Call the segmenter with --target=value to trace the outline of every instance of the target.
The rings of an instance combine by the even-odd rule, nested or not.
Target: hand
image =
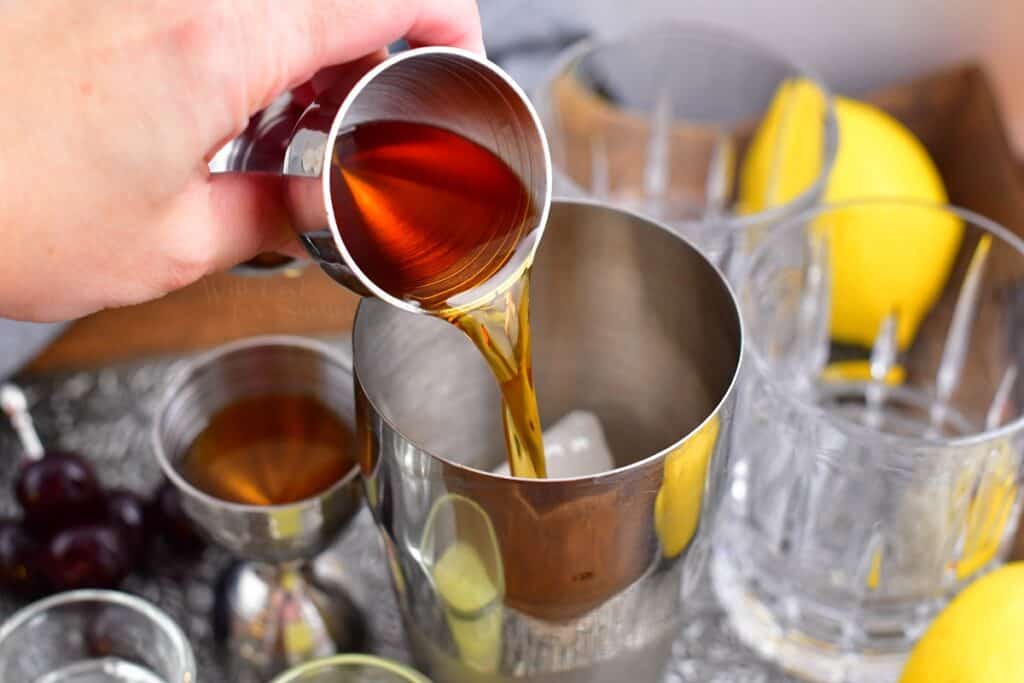
[[[288,89],[319,90],[331,79],[344,77],[342,63],[364,68],[392,41],[405,36],[412,44],[441,44],[482,51],[479,19],[472,0],[96,0],[35,0],[0,4],[0,230],[0,317],[44,321],[73,318],[102,308],[146,301],[295,240],[284,224],[280,182],[275,178],[208,174],[207,163],[214,152],[243,129],[249,117]]]

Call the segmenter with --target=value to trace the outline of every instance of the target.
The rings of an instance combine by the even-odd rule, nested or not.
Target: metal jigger
[[[357,466],[321,494],[295,503],[270,506],[237,504],[213,497],[192,486],[177,469],[180,458],[218,410],[242,398],[271,394],[303,394],[316,396],[353,430],[355,422],[351,365],[346,355],[324,344],[296,337],[270,336],[252,338],[223,346],[193,360],[175,376],[158,411],[152,433],[154,452],[168,479],[180,490],[184,509],[195,524],[211,538],[243,561],[222,578],[218,612],[224,621],[222,630],[233,681],[264,680],[283,670],[300,663],[358,647],[363,625],[352,602],[340,587],[328,587],[314,575],[310,561],[330,545],[358,510],[362,499]]]
[[[372,121],[396,120],[438,126],[478,143],[502,159],[522,182],[536,211],[534,227],[508,248],[510,257],[490,287],[462,292],[451,304],[460,306],[478,299],[489,299],[497,285],[508,281],[532,256],[544,232],[552,185],[550,155],[540,122],[527,96],[506,73],[483,57],[464,50],[445,47],[423,47],[396,53],[364,74],[354,85],[343,83],[323,93],[306,108],[286,94],[252,117],[246,129],[216,153],[209,165],[213,173],[254,173],[280,175],[291,225],[311,259],[332,279],[362,296],[374,296],[408,312],[420,312],[416,306],[390,294],[369,279],[350,254],[336,220],[329,189],[331,161],[337,137],[353,127]],[[250,264],[233,269],[239,274],[254,274]]]

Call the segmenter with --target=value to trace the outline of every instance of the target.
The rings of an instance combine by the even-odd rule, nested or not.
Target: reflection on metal
[[[441,599],[447,621],[461,661],[474,670],[485,672],[496,671],[500,662],[501,648],[502,604],[505,590],[501,552],[493,526],[483,508],[468,498],[457,494],[447,494],[436,500],[427,518],[420,547],[426,575],[432,578],[435,591]]]
[[[664,479],[655,499],[654,517],[656,530],[665,558],[673,558],[687,548],[697,530],[703,502],[708,466],[718,438],[720,423],[718,415],[714,415],[711,419],[682,443],[667,454],[664,461]]]

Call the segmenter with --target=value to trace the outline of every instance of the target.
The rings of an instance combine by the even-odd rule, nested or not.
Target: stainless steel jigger
[[[542,419],[547,426],[573,410],[591,410],[601,421],[617,469],[571,479],[516,479],[491,473],[505,458],[498,389],[479,353],[453,325],[367,299],[360,303],[353,331],[360,455],[368,499],[387,546],[395,588],[409,639],[420,664],[437,681],[658,682],[683,618],[684,597],[706,554],[705,533],[721,495],[742,343],[739,309],[723,277],[696,249],[668,229],[637,216],[596,203],[554,201],[545,238],[535,258],[531,291],[534,373]]]
[[[324,344],[296,337],[270,336],[251,338],[219,347],[187,364],[173,380],[158,411],[151,437],[156,457],[170,481],[180,490],[185,512],[209,537],[245,562],[230,571],[222,585],[220,611],[226,620],[227,653],[233,669],[232,682],[264,681],[288,667],[358,645],[361,627],[358,613],[342,589],[320,583],[306,563],[327,548],[358,510],[362,499],[357,467],[321,494],[292,504],[268,506],[238,504],[215,498],[194,487],[178,472],[178,461],[217,410],[241,398],[271,394],[303,394],[316,396],[354,430],[352,374],[348,356]]]
[[[352,88],[326,92],[305,109],[286,95],[252,118],[247,129],[217,153],[209,165],[212,172],[263,172],[284,175],[291,223],[311,257],[333,279],[362,296],[376,296],[406,311],[419,311],[414,304],[391,296],[367,277],[350,255],[335,219],[330,192],[330,163],[337,136],[359,124],[372,121],[391,120],[431,124],[466,137],[500,157],[518,175],[537,210],[535,226],[510,248],[513,257],[492,281],[495,290],[531,260],[543,233],[550,201],[552,178],[550,154],[536,111],[518,85],[502,69],[474,53],[453,48],[427,47],[398,52],[366,73]],[[468,291],[453,303],[460,306],[491,298],[492,292]]]

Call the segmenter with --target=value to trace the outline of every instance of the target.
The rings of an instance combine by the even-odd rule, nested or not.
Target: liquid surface
[[[242,399],[218,411],[192,444],[180,464],[181,474],[197,488],[220,499],[249,505],[274,505],[295,502],[317,495],[345,476],[353,465],[350,430],[334,413],[316,398],[306,395],[269,395]]]
[[[541,425],[531,371],[529,314],[529,269],[525,267],[513,281],[496,281],[503,266],[520,257],[516,252],[530,232],[539,228],[539,214],[520,178],[504,161],[482,146],[443,128],[409,122],[379,121],[359,125],[339,136],[334,151],[331,173],[331,198],[339,230],[351,256],[368,278],[397,299],[411,303],[462,328],[481,352],[501,387],[506,446],[512,475],[523,477],[546,477]],[[492,300],[464,307],[466,293],[490,286],[500,291]]]
[[[445,129],[423,124],[394,121],[377,121],[358,125],[337,138],[331,172],[331,199],[342,238],[352,257],[369,279],[393,296],[435,313],[457,305],[451,299],[489,281],[506,265],[523,237],[537,227],[538,213],[519,177],[505,162],[486,148]]]
[[[32,683],[168,683],[166,680],[149,669],[128,661],[113,657],[106,657],[80,661],[57,669],[35,679]]]

